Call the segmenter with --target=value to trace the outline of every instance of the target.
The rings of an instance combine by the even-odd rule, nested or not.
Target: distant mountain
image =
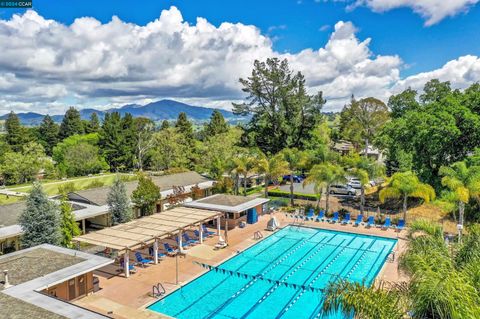
[[[194,106],[172,100],[161,100],[144,105],[132,104],[125,105],[118,108],[114,108],[104,111],[93,109],[81,109],[80,112],[82,119],[89,119],[92,113],[96,113],[102,119],[107,112],[118,112],[122,115],[129,113],[136,117],[144,117],[149,118],[154,121],[169,120],[175,120],[180,112],[185,112],[188,118],[196,122],[205,122],[209,119],[214,109],[200,106]],[[19,113],[17,114],[21,122],[25,125],[30,125],[34,126],[40,124],[44,116],[43,114],[30,112],[26,113]],[[246,117],[237,116],[229,111],[218,109],[223,115],[228,122],[238,122],[245,121]],[[56,122],[60,123],[63,119],[63,115],[52,115],[52,119]],[[0,116],[0,120],[6,119],[8,114]]]

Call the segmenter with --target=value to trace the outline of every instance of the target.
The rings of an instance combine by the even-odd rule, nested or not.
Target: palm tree
[[[288,164],[288,170],[290,174],[290,203],[292,207],[294,204],[294,180],[293,176],[298,169],[305,165],[306,157],[304,152],[300,151],[296,148],[285,148],[280,153],[283,157],[283,158]]]
[[[257,161],[257,171],[260,173],[266,175],[264,180],[265,184],[265,193],[264,195],[266,199],[268,196],[268,186],[271,181],[277,179],[284,174],[288,172],[289,168],[288,169],[288,164],[283,158],[282,154],[277,154],[269,158],[265,154]]]
[[[411,171],[405,172],[396,172],[390,179],[388,185],[379,192],[379,198],[382,203],[384,203],[386,199],[390,198],[399,199],[403,199],[403,219],[406,220],[408,201],[408,197],[420,198],[427,202],[435,199],[435,191],[430,185],[420,182],[417,176]]]
[[[467,204],[472,197],[480,198],[480,166],[474,166],[468,167],[465,162],[456,162],[449,167],[443,166],[440,168],[439,173],[442,177],[442,185],[447,187],[452,193],[453,197],[457,202],[459,210],[459,226],[458,228],[459,238],[461,242],[462,230],[464,223],[464,214],[465,204]]]
[[[247,153],[243,154],[242,154],[233,160],[234,164],[234,171],[237,175],[237,182],[236,180],[237,188],[237,194],[238,192],[238,177],[239,175],[243,175],[244,196],[248,195],[247,194],[247,179],[249,174],[255,171],[256,165],[256,159],[253,155]]]
[[[344,159],[345,164],[350,168],[349,173],[354,176],[359,180],[361,186],[360,207],[360,211],[362,215],[364,213],[365,199],[365,188],[369,185],[370,179],[379,177],[384,175],[385,171],[385,166],[365,156],[361,156],[355,153],[348,156]]]
[[[341,183],[346,181],[345,172],[341,166],[329,163],[325,163],[319,164],[313,166],[304,182],[304,185],[310,184],[314,184],[314,189],[318,196],[317,207],[318,208],[321,198],[322,193],[324,188],[326,188],[326,212],[330,211],[329,210],[329,206],[330,186],[334,183]]]

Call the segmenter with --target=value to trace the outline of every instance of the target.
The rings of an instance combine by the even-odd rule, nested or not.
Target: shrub
[[[311,194],[294,193],[294,198],[297,199],[307,200],[316,201],[317,199],[317,195]],[[290,192],[278,190],[269,190],[268,193],[269,196],[280,197],[289,198],[290,196]]]
[[[64,183],[58,186],[58,190],[59,194],[67,194],[73,192],[77,190],[74,182],[66,182],[68,183]]]
[[[85,188],[85,189],[89,189],[94,188],[103,187],[105,185],[104,182],[103,182],[99,180],[94,180],[88,184]]]

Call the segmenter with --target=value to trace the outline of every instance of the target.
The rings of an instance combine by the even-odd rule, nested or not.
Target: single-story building
[[[69,302],[81,298],[99,289],[98,282],[92,272],[113,262],[113,260],[65,248],[44,244],[38,246],[0,256],[0,299],[0,317],[11,318],[83,318],[102,319],[107,317],[77,306]]]
[[[231,229],[239,225],[243,222],[250,223],[256,223],[258,216],[263,215],[267,210],[266,203],[270,200],[263,198],[256,198],[241,196],[222,194],[217,194],[205,198],[185,203],[184,206],[194,208],[223,212],[224,216],[221,221],[223,226],[225,223],[225,218],[229,229]]]

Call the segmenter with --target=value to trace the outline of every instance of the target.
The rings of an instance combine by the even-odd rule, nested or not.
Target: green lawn
[[[22,197],[10,196],[7,198],[8,197],[4,195],[0,195],[0,205],[4,205],[14,203],[18,201],[22,200]]]
[[[83,177],[73,178],[66,180],[58,180],[54,181],[50,180],[41,182],[45,191],[49,195],[55,195],[59,193],[59,186],[65,185],[67,183],[73,183],[75,189],[78,190],[101,186],[100,183],[101,183],[105,186],[111,185],[115,179],[116,174],[108,174],[98,175],[90,177]],[[28,193],[32,186],[33,185],[17,185],[13,186],[9,186],[7,189],[15,190],[15,191]],[[121,174],[128,177],[132,175]],[[4,203],[1,200],[0,203]]]

